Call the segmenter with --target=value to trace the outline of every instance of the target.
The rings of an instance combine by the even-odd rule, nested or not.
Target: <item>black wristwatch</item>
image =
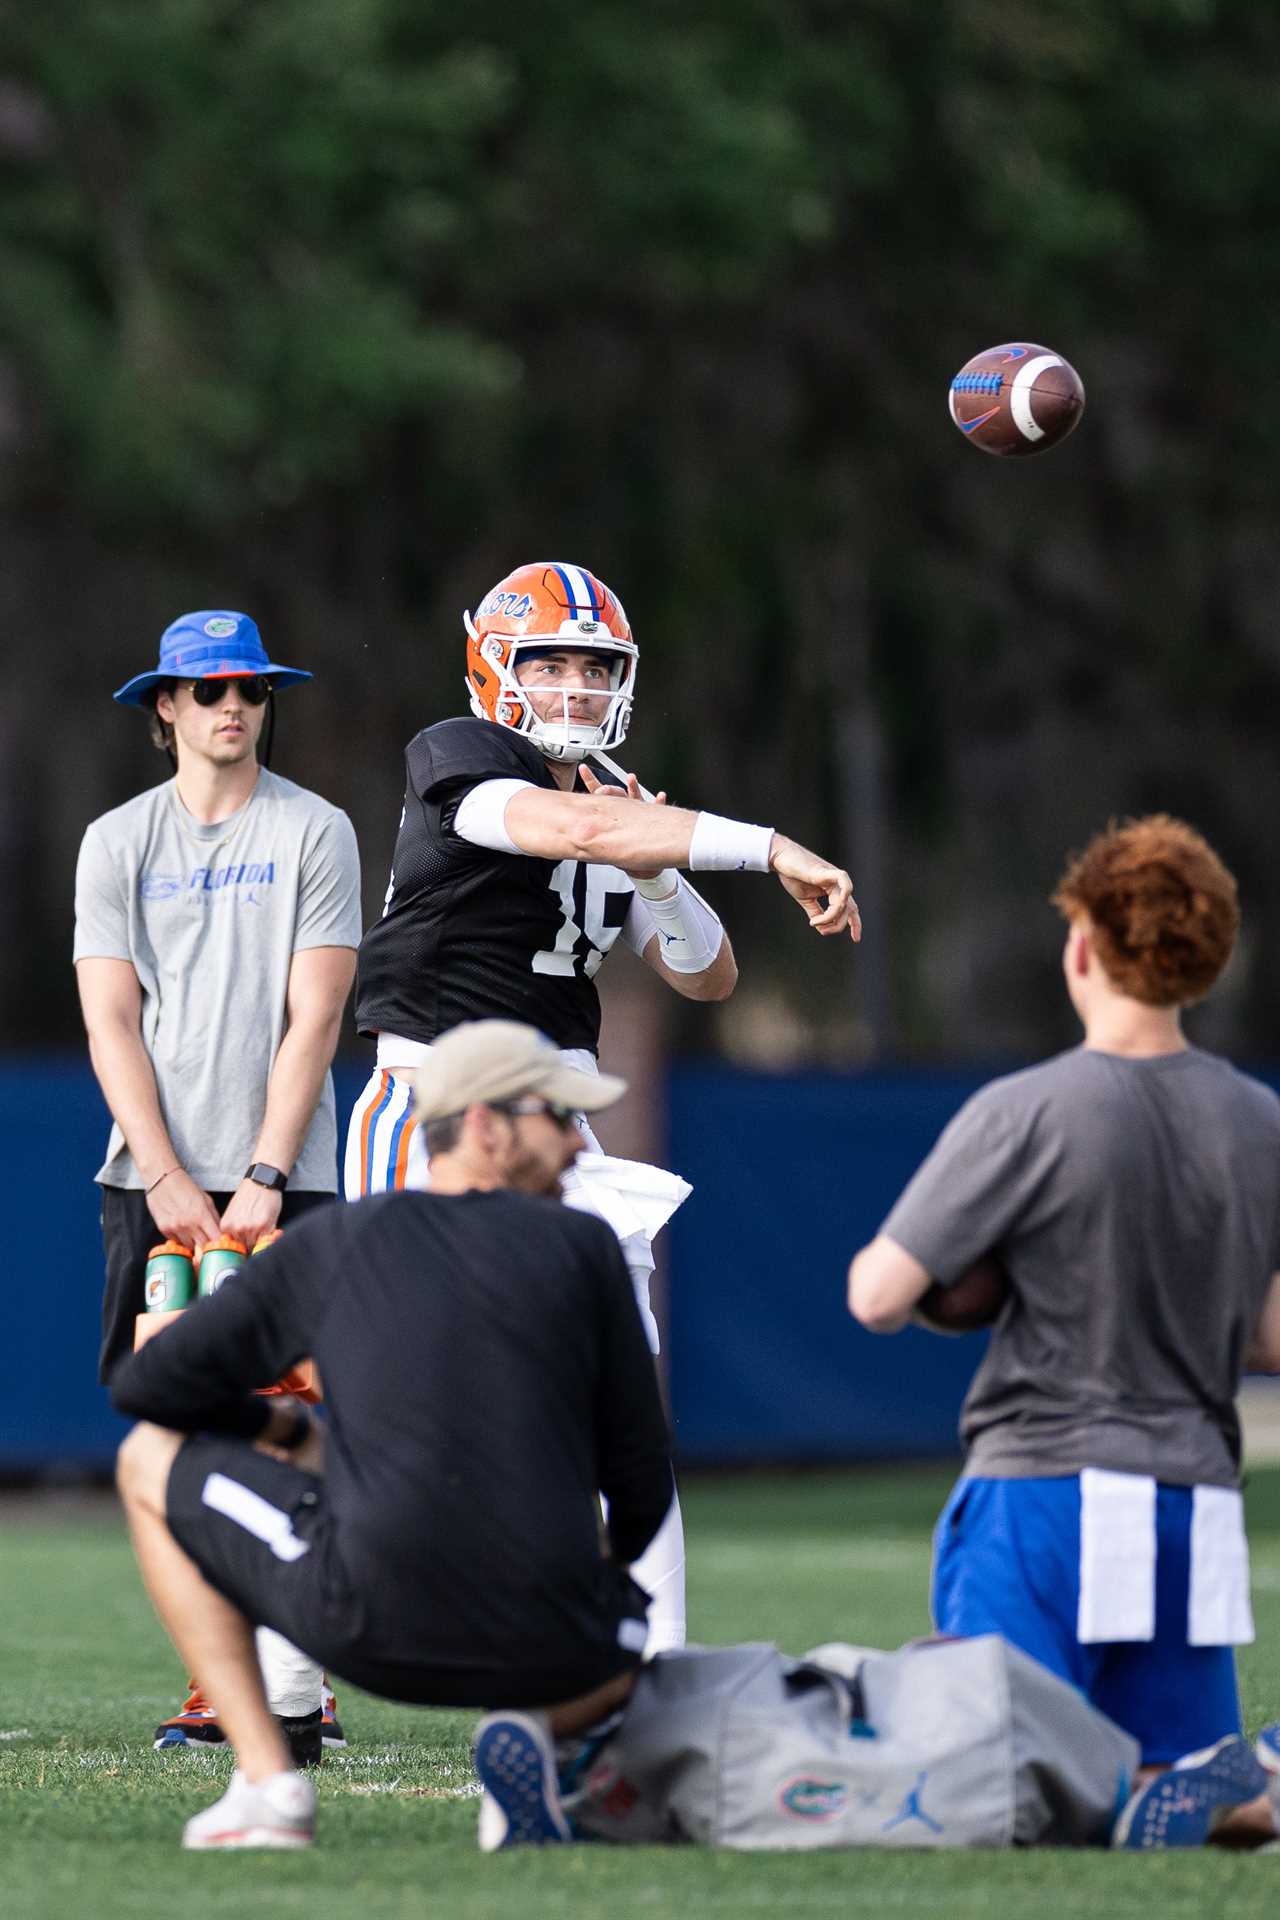
[[[282,1192],[287,1187],[288,1174],[266,1163],[255,1162],[248,1168],[245,1178],[270,1190]]]

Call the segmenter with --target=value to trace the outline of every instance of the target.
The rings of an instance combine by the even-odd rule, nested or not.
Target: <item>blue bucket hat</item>
[[[158,668],[137,675],[118,690],[112,698],[124,704],[145,705],[147,692],[166,680],[222,678],[269,674],[277,686],[312,679],[311,673],[282,666],[269,660],[256,624],[251,617],[231,610],[205,610],[180,615],[161,636]]]

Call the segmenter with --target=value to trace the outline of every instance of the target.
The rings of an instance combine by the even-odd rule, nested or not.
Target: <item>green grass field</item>
[[[1123,1920],[1270,1912],[1280,1890],[1280,1856],[1207,1853],[1137,1857],[1071,1853],[730,1855],[686,1850],[577,1849],[481,1858],[474,1846],[476,1807],[467,1754],[472,1715],[413,1711],[343,1689],[340,1705],[353,1745],[322,1769],[320,1839],[310,1855],[184,1855],[177,1847],[182,1820],[218,1794],[230,1764],[226,1757],[152,1753],[150,1728],[175,1706],[183,1678],[141,1592],[113,1503],[10,1498],[0,1503],[0,1914],[7,1920],[118,1920],[194,1908],[203,1917],[307,1915],[307,1920],[406,1920],[431,1914],[462,1920],[769,1914],[999,1915],[1002,1920],[1058,1915]],[[842,1473],[693,1480],[686,1488],[692,1626],[700,1639],[772,1638],[793,1651],[832,1637],[891,1646],[927,1628],[928,1531],[948,1483],[938,1472]],[[1241,1661],[1249,1727],[1280,1714],[1280,1470],[1257,1474],[1249,1490],[1259,1641]]]

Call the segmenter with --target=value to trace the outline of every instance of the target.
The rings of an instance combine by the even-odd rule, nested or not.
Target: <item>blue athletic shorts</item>
[[[1192,1489],[1159,1484],[1156,1499],[1156,1627],[1153,1641],[1082,1644],[1076,1636],[1079,1589],[1081,1495],[1077,1477],[1016,1479],[962,1478],[954,1488],[935,1529],[932,1610],[938,1632],[966,1636],[997,1632],[1074,1686],[1142,1745],[1144,1764],[1163,1765],[1242,1729],[1234,1655],[1231,1647],[1192,1647],[1187,1644]]]

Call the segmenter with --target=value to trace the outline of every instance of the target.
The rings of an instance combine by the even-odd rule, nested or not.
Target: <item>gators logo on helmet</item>
[[[625,740],[633,702],[638,654],[624,610],[613,591],[586,569],[567,563],[538,562],[517,567],[484,597],[475,615],[465,612],[467,686],[474,714],[528,736],[545,757],[571,763],[580,761],[595,748],[610,750]],[[554,650],[597,653],[609,662],[609,687],[591,695],[606,704],[600,718],[590,721],[570,716],[570,688],[554,692],[550,718],[539,716],[516,673],[520,656]]]

